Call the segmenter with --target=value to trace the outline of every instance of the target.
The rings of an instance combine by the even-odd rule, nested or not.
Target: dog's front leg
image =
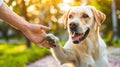
[[[59,39],[53,35],[52,34],[48,34],[46,38],[47,41],[49,45],[53,45],[54,46],[50,49],[52,54],[57,61],[61,64],[69,62],[73,60],[73,55],[69,49],[64,49],[61,45],[60,47]]]

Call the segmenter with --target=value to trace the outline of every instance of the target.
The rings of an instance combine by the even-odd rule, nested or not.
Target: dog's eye
[[[83,14],[82,16],[83,18],[87,18],[90,17],[86,14]]]
[[[72,18],[74,17],[71,15],[69,15],[70,20]]]

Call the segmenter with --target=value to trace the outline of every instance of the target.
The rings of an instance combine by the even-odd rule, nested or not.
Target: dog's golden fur
[[[74,64],[74,67],[108,67],[108,63],[106,50],[106,46],[104,42],[100,36],[99,31],[99,29],[101,25],[105,19],[106,18],[105,14],[104,14],[98,10],[97,11],[94,7],[88,6],[78,6],[80,7],[75,7],[71,8],[68,12],[63,15],[63,21],[65,26],[68,30],[69,34],[69,39],[66,43],[64,47],[64,48],[60,46],[58,42],[59,42],[57,38],[54,35],[48,34],[48,37],[51,37],[51,39],[55,40],[56,47],[51,48],[51,51],[53,55],[56,59],[57,60],[62,64],[66,63],[71,62]],[[76,32],[80,33],[85,34],[86,30],[89,28],[90,28],[90,32],[88,33],[87,37],[83,39],[83,40],[78,43],[77,44],[72,42],[73,41],[72,39],[73,33],[71,33],[70,27],[70,23],[71,23],[74,22],[78,24],[78,30],[80,30]],[[82,15],[87,14],[84,16]]]

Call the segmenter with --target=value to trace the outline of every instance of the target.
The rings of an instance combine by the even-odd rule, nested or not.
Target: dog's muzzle
[[[72,22],[69,24],[70,31],[75,32],[73,31],[77,31],[78,25],[78,23]]]
[[[71,31],[72,35],[71,38],[74,44],[77,44],[82,41],[88,36],[90,29],[91,28],[87,28],[86,32],[84,33],[80,33],[76,31]]]

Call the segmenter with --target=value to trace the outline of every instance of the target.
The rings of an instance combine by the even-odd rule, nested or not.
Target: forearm
[[[23,33],[24,33],[25,36],[30,40],[36,44],[41,43],[41,41],[43,41],[46,36],[46,33],[42,30],[50,30],[50,28],[42,25],[36,24],[32,24],[28,22],[24,19],[19,16],[9,9],[7,5],[6,4],[2,4],[0,7],[0,19],[2,19],[8,23],[9,24],[13,26],[19,30]]]
[[[13,26],[22,31],[24,31],[25,29],[25,32],[29,23],[22,18],[20,17],[12,11],[10,10],[6,4],[2,4],[0,7],[0,18],[7,22],[9,24]]]

